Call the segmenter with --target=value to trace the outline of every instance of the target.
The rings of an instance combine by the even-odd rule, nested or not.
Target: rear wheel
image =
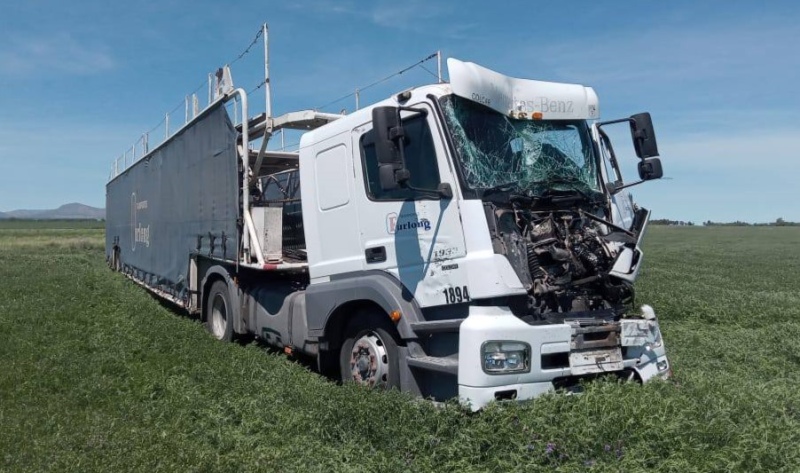
[[[216,339],[224,341],[231,341],[233,337],[232,307],[230,303],[230,298],[227,285],[224,281],[218,280],[213,283],[210,288],[205,309],[205,322],[208,330]]]
[[[361,312],[350,323],[345,332],[345,339],[340,350],[340,370],[342,382],[353,382],[367,386],[387,389],[400,386],[399,367],[398,333],[396,329],[385,314],[370,312]]]
[[[115,244],[112,249],[108,263],[110,268],[114,271],[121,272],[120,248]]]

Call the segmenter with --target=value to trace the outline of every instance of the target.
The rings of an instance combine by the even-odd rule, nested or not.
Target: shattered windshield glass
[[[600,192],[598,172],[587,124],[582,120],[545,120],[513,119],[477,103],[452,95],[441,99],[446,122],[457,150],[457,157],[466,186],[471,190],[496,190],[507,191],[532,197],[546,195],[553,191],[572,191],[587,195]]]

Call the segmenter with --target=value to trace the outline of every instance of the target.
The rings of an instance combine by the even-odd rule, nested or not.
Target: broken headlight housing
[[[488,374],[505,374],[530,372],[531,349],[529,344],[517,341],[487,341],[481,345],[481,358],[483,371]]]

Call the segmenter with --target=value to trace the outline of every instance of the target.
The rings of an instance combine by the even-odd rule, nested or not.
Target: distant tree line
[[[774,222],[764,223],[751,223],[737,220],[732,222],[716,222],[709,220],[702,223],[703,226],[800,226],[800,222],[795,222],[787,221],[782,218],[777,218]],[[664,219],[650,219],[650,224],[656,225],[679,226],[695,226],[695,223],[691,221]]]
[[[10,217],[0,218],[0,221],[17,222],[25,222],[29,221],[36,222],[105,222],[105,218],[32,218]]]
[[[732,222],[714,222],[709,220],[703,223],[704,226],[800,226],[800,222],[795,222],[787,221],[782,218],[777,218],[774,222],[762,223],[751,223],[738,221]]]
[[[683,226],[695,226],[695,223],[691,221],[676,220],[664,219],[651,219],[649,223],[655,225]]]

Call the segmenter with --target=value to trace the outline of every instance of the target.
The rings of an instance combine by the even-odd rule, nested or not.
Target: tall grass
[[[97,229],[105,229],[105,221],[89,219],[85,220],[76,219],[58,220],[39,220],[17,219],[0,219],[0,231],[4,230],[15,229],[42,230],[46,232],[57,229],[78,229],[76,230]]]
[[[23,251],[27,253],[38,253],[50,251],[58,251],[91,250],[102,256],[104,247],[104,229],[76,229],[72,228],[58,229],[47,229],[25,228],[23,229],[0,229],[0,251]]]
[[[748,471],[800,471],[800,228],[652,228],[637,301],[652,304],[660,315],[675,379],[641,386],[607,380],[589,383],[581,396],[551,395],[529,402],[491,407],[472,415],[452,403],[439,408],[397,392],[374,392],[352,386],[338,386],[281,355],[267,353],[257,345],[221,344],[211,339],[197,321],[173,313],[103,264],[102,233],[88,230],[70,236],[42,229],[37,234],[0,233],[0,471],[424,471]],[[70,243],[82,238],[92,243],[84,246]]]

